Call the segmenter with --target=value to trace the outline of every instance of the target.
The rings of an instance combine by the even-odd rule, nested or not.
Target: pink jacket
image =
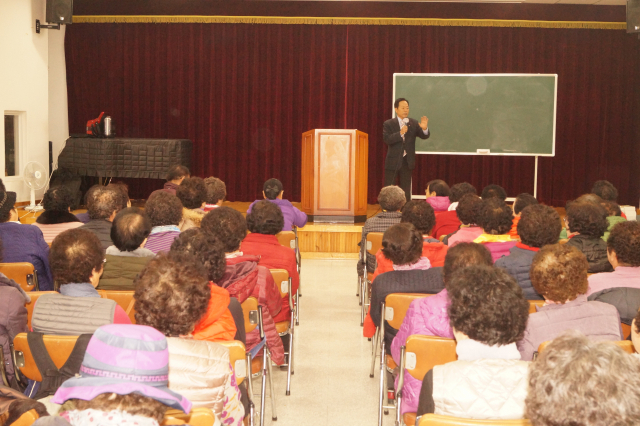
[[[494,263],[499,259],[504,256],[509,256],[511,248],[515,247],[518,242],[514,240],[509,242],[489,242],[483,243],[485,246],[491,253],[492,258]]]
[[[391,346],[391,353],[396,364],[400,365],[400,358],[401,346],[405,345],[409,335],[426,335],[453,338],[453,333],[449,323],[447,309],[450,304],[446,288],[438,294],[424,298],[415,300],[411,303],[403,322]],[[418,380],[405,372],[405,378],[403,394],[403,400],[401,414],[408,412],[416,412],[423,379]]]
[[[463,242],[473,242],[477,238],[484,233],[482,228],[478,226],[471,226],[467,227],[462,227],[453,235],[448,239],[448,244],[449,248]]]
[[[426,202],[430,204],[433,208],[435,212],[447,211],[451,203],[448,196],[437,196],[433,197],[426,198]]]

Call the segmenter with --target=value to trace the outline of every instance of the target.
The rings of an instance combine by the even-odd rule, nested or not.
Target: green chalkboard
[[[528,74],[415,74],[395,73],[394,78],[394,99],[402,97],[410,102],[410,116],[418,120],[425,114],[429,119],[430,138],[426,140],[416,139],[416,153],[443,154],[528,155],[553,156],[555,152],[555,138],[557,75]]]

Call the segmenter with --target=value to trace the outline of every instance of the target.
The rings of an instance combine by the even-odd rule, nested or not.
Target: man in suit
[[[420,122],[412,118],[408,118],[409,112],[409,102],[404,98],[398,98],[394,103],[396,117],[385,121],[383,127],[383,140],[388,146],[387,154],[385,163],[384,186],[395,185],[396,178],[399,174],[399,185],[405,193],[407,202],[411,200],[411,175],[415,165],[415,141],[416,137],[423,139],[429,138],[428,119],[426,116],[422,116]]]

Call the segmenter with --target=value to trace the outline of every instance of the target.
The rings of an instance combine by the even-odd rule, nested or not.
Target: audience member
[[[359,276],[366,276],[365,271],[365,261],[367,271],[373,272],[376,268],[376,260],[375,255],[368,253],[366,249],[366,238],[368,233],[373,232],[383,233],[391,226],[400,222],[401,218],[401,213],[400,211],[406,202],[406,197],[404,192],[399,186],[391,186],[383,187],[378,196],[378,202],[382,212],[366,220],[365,224],[362,229],[362,234],[360,244],[360,254],[357,266],[357,272]]]
[[[264,199],[279,206],[283,214],[284,220],[282,231],[291,231],[294,226],[299,228],[304,227],[307,222],[307,215],[292,205],[290,201],[283,199],[283,194],[284,192],[282,183],[277,179],[273,178],[266,181],[263,186],[263,191],[262,191]],[[261,200],[255,200],[249,207],[246,214],[250,214],[254,205]]]
[[[244,411],[234,373],[230,364],[228,348],[210,341],[194,340],[193,333],[195,328],[207,311],[211,299],[210,286],[207,272],[194,256],[183,253],[169,253],[168,255],[162,254],[150,261],[136,280],[135,305],[137,324],[152,326],[167,337],[169,356],[169,389],[183,395],[197,407],[211,408],[224,424],[241,426],[244,415]]]
[[[484,244],[492,254],[494,262],[498,259],[509,254],[510,249],[516,245],[516,241],[512,241],[508,233],[512,225],[513,216],[511,208],[495,196],[482,201],[477,218],[478,223],[483,229],[483,233],[472,242]]]
[[[500,186],[495,184],[491,184],[484,187],[480,197],[484,200],[487,200],[491,198],[496,198],[502,202],[506,201],[507,195],[506,191]]]
[[[472,242],[484,233],[482,227],[478,225],[478,217],[480,213],[482,205],[482,199],[476,195],[470,193],[462,196],[459,201],[456,210],[456,214],[461,223],[460,229],[444,238],[443,242],[449,246],[450,248],[462,242]]]
[[[601,205],[587,202],[575,202],[569,204],[565,220],[567,227],[569,240],[566,244],[577,248],[584,253],[589,264],[589,273],[608,272],[612,271],[613,269],[607,258],[607,243],[601,239],[608,226],[607,215],[605,210]]]
[[[281,245],[276,236],[282,229],[284,219],[279,205],[263,200],[254,204],[252,211],[247,215],[246,220],[248,228],[251,233],[246,236],[241,244],[240,250],[245,254],[259,257],[259,264],[269,269],[286,269],[292,281],[292,295],[297,293],[299,285],[299,275],[297,269],[296,255],[293,249]],[[279,314],[274,318],[274,322],[287,321],[290,317],[289,297],[282,297],[282,308]]]
[[[428,259],[430,266],[437,267],[443,266],[448,247],[441,242],[429,236],[436,220],[433,209],[429,204],[419,200],[413,200],[406,203],[402,209],[401,223],[408,223],[413,225],[423,238],[422,257]],[[379,274],[390,271],[395,269],[393,262],[385,256],[382,248],[376,254],[376,262],[377,266],[372,279],[375,279]]]
[[[426,196],[426,200],[433,208],[435,212],[443,212],[447,211],[451,203],[449,198],[450,194],[450,189],[448,185],[445,181],[438,179],[428,182],[425,190]]]
[[[509,232],[509,234],[513,240],[518,238],[517,226],[520,219],[520,215],[522,211],[525,208],[530,205],[534,205],[538,204],[537,199],[531,195],[527,193],[522,193],[517,196],[515,201],[513,205],[513,210],[514,214],[512,226]]]
[[[419,417],[427,413],[433,413],[462,418],[485,419],[521,419],[525,417],[525,404],[529,363],[521,360],[515,343],[523,336],[529,314],[529,306],[520,288],[512,277],[502,270],[488,266],[471,266],[457,272],[447,286],[449,300],[448,315],[457,344],[455,349],[459,360],[434,367],[425,374],[421,390],[417,413]]]
[[[401,326],[390,347],[390,351],[395,362],[400,366],[400,357],[401,347],[405,345],[409,335],[424,335],[454,338],[450,324],[447,309],[450,304],[447,291],[447,283],[451,281],[454,272],[473,265],[481,265],[492,266],[493,262],[489,251],[482,245],[471,243],[460,243],[448,251],[443,271],[443,278],[445,289],[435,295],[415,300],[411,303]],[[422,382],[405,373],[401,414],[408,412],[416,412]]]
[[[72,229],[82,226],[83,224],[77,217],[70,212],[70,207],[73,202],[73,198],[70,191],[63,186],[59,186],[48,189],[43,197],[42,203],[44,210],[37,218],[34,224],[42,231],[45,242],[49,245],[57,235],[65,230]]]
[[[5,363],[4,367],[0,367],[5,369],[9,385],[18,390],[19,388],[15,379],[14,370],[10,349],[13,340],[17,334],[28,331],[27,324],[27,311],[24,305],[32,300],[30,297],[14,280],[10,279],[0,272],[0,313],[0,346],[3,352]],[[2,262],[3,254],[2,242],[0,239],[0,262]]]
[[[612,201],[603,201],[601,204],[604,209],[606,210],[607,214],[608,227],[603,236],[602,239],[606,242],[608,239],[611,231],[616,224],[626,221],[626,218],[622,217],[622,212],[619,205]]]
[[[224,182],[218,178],[214,177],[208,177],[204,179],[207,192],[206,204],[203,211],[207,212],[222,205],[223,202],[226,196],[226,186]]]
[[[123,182],[114,182],[107,185],[106,184],[106,188],[116,190],[120,195],[120,210],[126,208],[131,207],[131,202],[129,198],[128,191],[128,185]]]
[[[591,192],[601,198],[602,200],[616,202],[618,197],[618,192],[615,186],[610,182],[606,180],[599,180],[594,183]]]
[[[375,333],[375,329],[380,323],[380,308],[387,295],[393,293],[438,293],[443,287],[441,268],[435,268],[436,272],[431,272],[430,264],[427,258],[421,256],[423,244],[421,235],[411,223],[402,223],[391,226],[384,234],[382,243],[384,256],[393,262],[393,271],[382,274],[375,278],[372,283],[370,310],[363,333],[365,337],[371,337]],[[386,325],[384,337],[387,349],[398,331]]]
[[[567,211],[572,203],[588,203],[600,205],[605,201],[597,195],[592,193],[588,193],[582,195],[576,199],[572,201],[567,201],[565,208],[565,212]],[[566,228],[566,215],[564,219],[565,225],[559,237],[559,241],[567,242],[563,240],[568,240],[568,232]]]
[[[166,192],[170,194],[175,195],[177,190],[185,178],[191,178],[190,171],[187,167],[180,165],[175,165],[170,167],[167,173],[166,179],[167,181],[164,185],[163,189],[154,191],[149,198],[160,191]]]
[[[97,189],[103,187],[100,185],[94,185],[87,190],[84,195],[84,207],[88,206],[88,201],[91,196],[92,198],[92,192]],[[88,211],[86,211],[82,213],[78,213],[74,214],[78,220],[82,222],[84,224],[88,223],[91,219]]]
[[[105,250],[113,244],[110,236],[111,232],[112,222],[118,212],[126,207],[123,194],[120,190],[113,187],[103,187],[99,186],[91,191],[87,201],[88,212],[91,220],[79,228],[90,231],[97,235],[102,245]]]
[[[477,189],[472,185],[467,182],[464,182],[453,185],[451,188],[449,197],[450,203],[448,210],[451,211],[455,211],[462,196],[468,194],[472,194],[477,195]]]
[[[195,327],[192,334],[196,340],[219,341],[239,340],[246,344],[246,337],[244,329],[244,319],[241,306],[236,298],[230,297],[229,292],[216,284],[223,276],[226,270],[226,262],[224,248],[217,238],[204,233],[200,228],[193,228],[182,233],[172,244],[170,253],[186,253],[194,256],[207,271],[209,283],[210,297],[207,310]]]
[[[160,191],[151,195],[147,201],[145,207],[145,212],[151,220],[152,229],[144,247],[156,254],[163,252],[168,252],[172,243],[180,234],[180,226],[182,223],[182,213],[183,207],[180,201],[176,196],[164,191]]]
[[[538,204],[533,204],[522,210],[518,225],[517,232],[520,236],[520,242],[510,249],[510,254],[497,260],[495,266],[505,269],[511,276],[515,278],[524,292],[526,299],[531,300],[543,300],[542,296],[536,292],[531,283],[530,274],[530,268],[534,257],[542,246],[555,244],[561,228],[560,218],[556,210],[550,207]]]
[[[449,197],[450,204],[447,211],[437,212],[435,214],[435,225],[431,234],[436,239],[444,241],[445,237],[456,232],[460,228],[461,223],[456,213],[456,210],[461,197],[467,194],[477,194],[475,187],[465,182],[452,185]]]
[[[4,192],[0,191],[0,240],[2,240],[4,247],[4,262],[10,263],[21,262],[27,262],[32,264],[36,270],[40,291],[47,291],[53,290],[53,282],[48,260],[49,254],[49,247],[45,241],[42,232],[36,226],[22,225],[19,221],[19,217],[17,209],[15,208],[16,196],[16,192]]]
[[[20,417],[29,411],[34,410],[37,417],[38,418],[48,417],[49,415],[47,408],[44,404],[34,399],[29,398],[23,395],[24,398],[15,399],[10,404],[7,411],[7,415],[5,420],[0,414],[0,424],[6,426],[17,425],[26,423],[19,422]]]
[[[114,245],[107,248],[103,273],[99,281],[98,290],[134,290],[133,280],[155,254],[144,246],[152,228],[150,219],[143,211],[137,208],[129,207],[120,211],[114,218],[110,235]]]
[[[62,425],[61,419],[74,426],[101,425],[136,425],[157,426],[162,423],[167,409],[172,408],[187,413],[191,411],[192,403],[183,396],[171,390],[168,385],[172,378],[169,364],[171,356],[169,352],[167,339],[158,331],[150,327],[139,325],[106,325],[97,329],[88,344],[79,374],[62,383],[52,399],[55,404],[63,404],[59,416],[44,419],[57,420],[54,424],[40,419],[33,424],[37,426]]]
[[[526,401],[526,413],[533,426],[577,425],[588,426],[636,425],[640,423],[640,364],[633,356],[623,352],[618,346],[609,343],[593,341],[577,332],[569,332],[550,343],[530,368]]]
[[[264,327],[268,346],[274,362],[279,365],[284,364],[284,346],[275,327],[273,319],[280,312],[282,305],[279,291],[268,269],[259,265],[259,257],[244,254],[240,249],[241,243],[247,233],[247,227],[245,219],[239,211],[223,206],[208,212],[203,219],[201,228],[204,233],[218,238],[222,244],[225,252],[227,264],[225,274],[217,283],[221,287],[227,289],[232,297],[236,297],[241,304],[250,296],[256,297],[262,307]],[[260,343],[259,330],[257,329],[247,335],[247,348],[251,349]]]
[[[640,360],[640,309],[636,314],[635,318],[633,320],[631,328],[631,335],[630,335],[635,351],[636,355]]]
[[[200,227],[201,221],[205,214],[204,207],[206,204],[207,190],[203,179],[198,177],[185,178],[176,191],[176,195],[183,205],[183,222],[181,226],[181,231],[197,227]]]
[[[621,340],[620,320],[616,308],[603,302],[587,301],[586,291],[588,287],[587,274],[588,264],[584,255],[576,248],[567,244],[555,244],[543,247],[534,257],[530,271],[530,277],[534,288],[546,301],[544,306],[537,308],[537,312],[530,315],[524,337],[517,345],[523,360],[530,361],[541,343],[552,340],[568,329],[575,329],[593,338],[600,340]]]
[[[97,235],[87,230],[79,228],[62,232],[53,241],[49,258],[51,268],[56,284],[59,288],[60,294],[47,294],[39,297],[34,307],[32,322],[33,331],[46,334],[67,335],[91,334],[99,327],[106,324],[130,324],[130,319],[121,307],[113,300],[101,298],[96,288],[103,270],[104,253]]]

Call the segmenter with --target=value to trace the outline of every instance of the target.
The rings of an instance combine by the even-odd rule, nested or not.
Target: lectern
[[[301,168],[302,186],[301,190],[302,210],[309,216],[309,220],[315,222],[353,223],[366,221],[367,208],[368,148],[368,135],[358,130],[326,129],[313,129],[302,134],[302,161]]]

